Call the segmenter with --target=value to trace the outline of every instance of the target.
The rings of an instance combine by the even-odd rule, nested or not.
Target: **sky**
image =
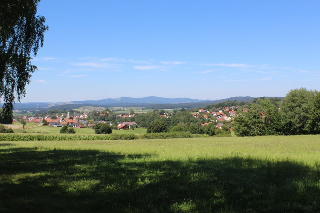
[[[39,68],[32,76],[31,82],[26,88],[26,95],[21,102],[62,102],[82,100],[96,100],[108,98],[155,96],[173,98],[182,97],[213,100],[237,96],[269,97],[284,96],[292,89],[304,87],[310,90],[320,90],[320,26],[320,0],[270,0],[266,1],[248,0],[233,1],[229,0],[192,1],[172,0],[151,1],[135,0],[93,0],[42,0],[38,7],[38,14],[46,17],[46,23],[50,28],[45,34],[44,45],[33,59],[33,64]]]

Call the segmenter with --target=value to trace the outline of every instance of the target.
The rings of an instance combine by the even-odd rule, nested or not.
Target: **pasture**
[[[27,123],[27,124],[23,130],[21,124],[4,125],[10,128],[12,128],[15,133],[21,133],[26,132],[24,133],[47,134],[60,134],[60,131],[61,127],[54,127],[40,124],[36,123],[37,124],[31,123]],[[145,128],[136,128],[133,130],[112,130],[113,133],[120,134],[143,134],[147,133],[147,129]],[[74,128],[76,132],[75,134],[95,134],[95,133],[94,129],[90,128]]]
[[[269,136],[244,138],[234,137],[223,138],[217,137],[180,139],[118,141],[75,141],[15,142],[0,142],[0,212],[163,212],[320,212],[320,136]]]

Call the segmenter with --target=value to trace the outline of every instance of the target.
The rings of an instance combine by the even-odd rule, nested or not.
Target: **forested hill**
[[[229,101],[247,102],[250,103],[254,100],[254,97],[248,97],[250,96],[242,97],[232,97],[224,99],[207,101],[209,100],[203,100],[184,98],[164,98],[152,96],[151,97],[139,98],[128,98],[110,99],[79,101],[74,101],[67,103],[47,103],[43,102],[23,103],[14,103],[14,110],[47,110],[56,109],[65,110],[69,110],[85,106],[110,107],[145,107],[155,109],[161,109],[196,108],[203,107],[214,104]]]

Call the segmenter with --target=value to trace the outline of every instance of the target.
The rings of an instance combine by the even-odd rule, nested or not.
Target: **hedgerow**
[[[148,133],[141,136],[142,139],[159,139],[176,138],[191,138],[194,136],[189,132],[171,132],[169,133]]]

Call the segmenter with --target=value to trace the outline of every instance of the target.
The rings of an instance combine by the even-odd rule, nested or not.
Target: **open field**
[[[55,127],[45,126],[41,124],[27,123],[24,130],[22,128],[22,125],[20,124],[4,125],[6,126],[13,129],[15,133],[21,133],[24,131],[27,133],[31,133],[48,134],[60,134],[60,131],[61,127]],[[137,128],[133,130],[114,130],[111,132],[118,134],[143,134],[147,133],[147,129],[145,128]],[[76,132],[75,134],[95,134],[95,133],[94,129],[88,128],[74,128]]]
[[[223,138],[202,138],[180,139],[124,141],[96,141],[90,142],[82,141],[60,142],[0,142],[0,212],[155,212],[319,212],[320,206],[320,136],[270,136],[263,137],[239,138],[235,137]]]

